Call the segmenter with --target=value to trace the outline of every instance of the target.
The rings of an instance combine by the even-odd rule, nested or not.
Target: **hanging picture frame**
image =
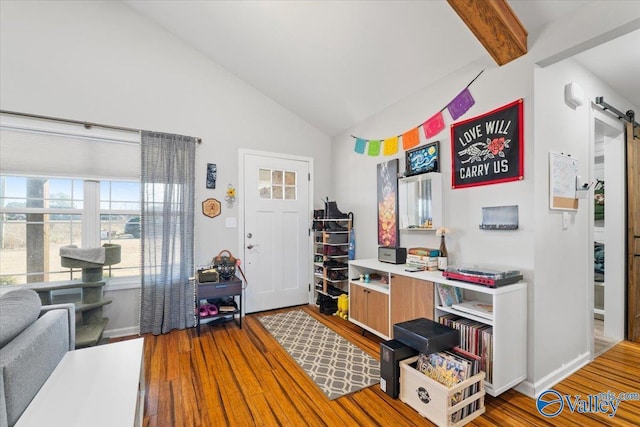
[[[208,217],[213,218],[221,214],[221,202],[214,198],[209,198],[202,202],[202,211],[204,215]]]
[[[399,227],[398,214],[399,210],[398,193],[398,167],[399,163],[398,159],[394,159],[377,165],[377,192],[378,232],[378,245],[388,247],[399,247]]]
[[[439,172],[439,141],[435,141],[406,151],[405,153],[406,167],[405,176],[410,176],[432,172]]]
[[[520,180],[524,179],[523,110],[523,98],[515,101],[484,114],[470,119],[455,123],[451,127],[452,188],[455,189]]]
[[[212,163],[207,163],[206,184],[206,188],[209,189],[215,189],[216,187],[217,173],[217,165]]]

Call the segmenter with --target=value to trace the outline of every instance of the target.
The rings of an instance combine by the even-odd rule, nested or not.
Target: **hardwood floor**
[[[242,330],[233,322],[213,326],[203,325],[200,338],[193,329],[173,332],[159,336],[145,335],[146,396],[144,414],[144,426],[384,426],[433,425],[407,405],[386,395],[377,385],[330,402],[256,319],[261,313],[245,316]],[[640,426],[640,400],[621,402],[614,418],[603,414],[572,414],[567,407],[555,418],[546,418],[538,413],[535,401],[511,389],[496,398],[486,395],[486,413],[469,424],[473,426],[537,426],[578,425],[585,426]],[[553,388],[562,394],[585,396],[602,392],[640,392],[640,343],[622,342]],[[359,327],[336,317],[319,314],[315,305],[299,307],[379,360],[379,338],[367,333],[364,337]]]

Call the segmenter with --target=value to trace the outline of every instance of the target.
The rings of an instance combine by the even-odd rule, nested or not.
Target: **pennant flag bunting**
[[[397,153],[398,149],[398,137],[396,136],[394,137],[388,138],[384,140],[383,149],[383,155],[387,156],[390,155]]]
[[[364,139],[351,135],[356,141],[354,151],[359,154],[365,154],[366,151],[369,156],[379,156],[381,149],[384,156],[392,155],[398,153],[399,138],[402,137],[402,147],[405,151],[415,147],[420,143],[419,127],[423,128],[426,139],[432,138],[439,134],[445,127],[444,118],[442,112],[447,108],[453,120],[456,120],[468,111],[476,102],[468,89],[480,76],[485,71],[482,70],[448,105],[431,117],[418,127],[410,129],[401,135],[381,140],[370,140]]]
[[[403,150],[407,150],[416,146],[419,144],[419,131],[417,127],[410,130],[403,134],[402,136]]]
[[[445,127],[443,116],[441,111],[440,111],[426,121],[423,125],[423,129],[425,136],[427,139],[431,138],[435,136],[442,131]]]
[[[447,107],[454,121],[462,115],[469,110],[470,107],[474,105],[475,101],[471,95],[471,94],[467,86],[459,95],[458,95],[451,101]]]
[[[381,141],[379,140],[370,140],[369,143],[368,155],[371,156],[378,156],[380,153],[380,149]]]

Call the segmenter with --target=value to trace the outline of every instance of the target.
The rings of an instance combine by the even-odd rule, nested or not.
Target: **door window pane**
[[[273,184],[280,185],[284,184],[283,183],[283,172],[279,170],[274,170],[272,173],[272,180]]]
[[[263,169],[259,169],[259,194],[261,199],[284,200],[296,200],[297,196],[297,173],[293,171]]]
[[[271,199],[271,170],[267,169],[259,169],[259,184],[258,182],[259,197],[262,199]]]

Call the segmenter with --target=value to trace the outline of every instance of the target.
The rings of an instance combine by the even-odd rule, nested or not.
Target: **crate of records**
[[[404,360],[400,362],[400,399],[414,409],[423,416],[439,426],[461,426],[468,423],[485,412],[484,401],[485,392],[484,387],[485,373],[480,370],[480,357],[455,347],[449,350],[428,354],[421,353],[417,356]]]

